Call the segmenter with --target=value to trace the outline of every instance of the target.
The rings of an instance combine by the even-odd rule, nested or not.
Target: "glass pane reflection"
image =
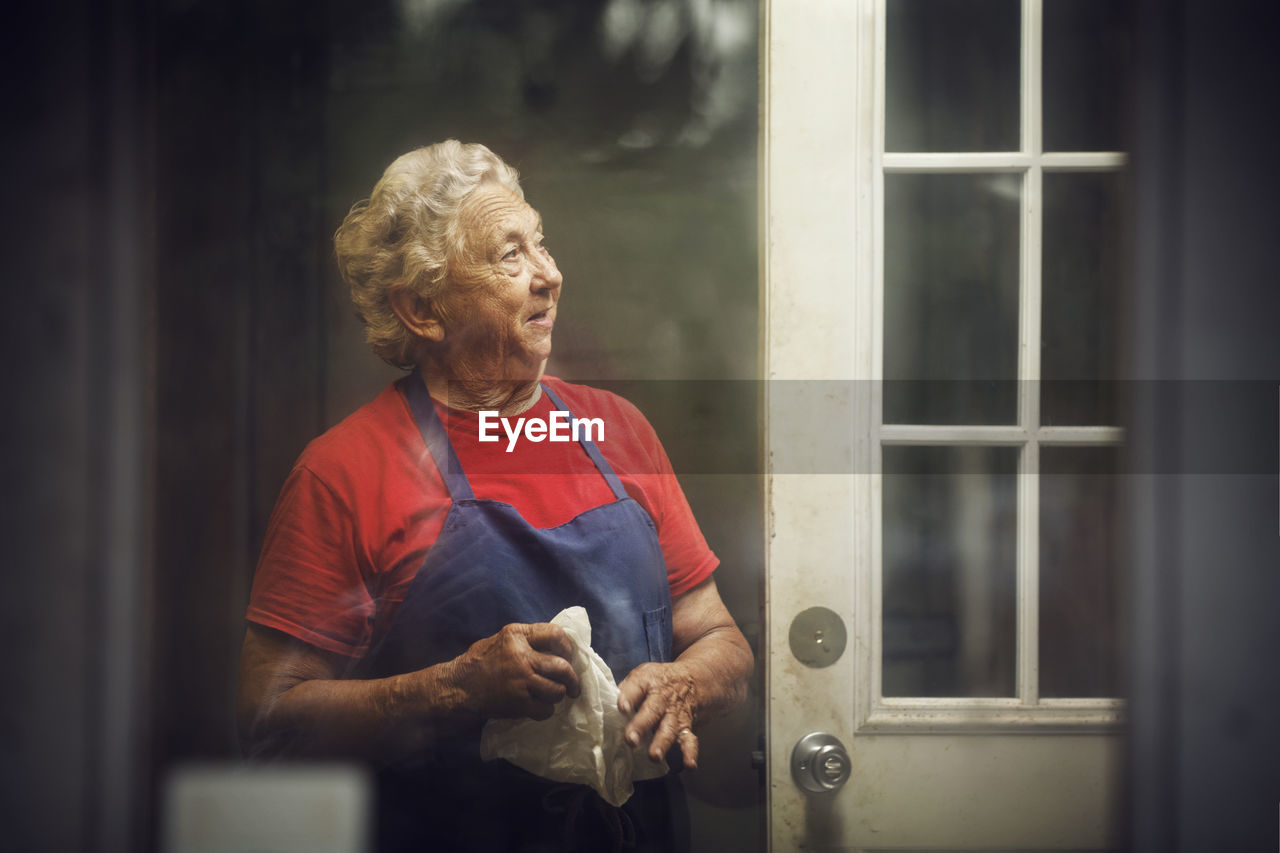
[[[954,424],[1014,423],[1016,412],[1020,176],[1006,174],[948,175],[891,174],[885,176],[884,357],[884,422],[889,423]]]
[[[1019,149],[1020,5],[1018,0],[889,0],[886,21],[886,151],[1010,151]]]
[[[1045,425],[1095,425],[1116,423],[1116,347],[1121,255],[1121,176],[1116,173],[1048,173],[1043,176],[1044,199],[1042,281],[1041,420]]]
[[[926,447],[891,446],[883,448],[883,652],[882,691],[884,696],[975,697],[1013,696],[1015,689],[1016,478],[1018,449],[999,447]]]
[[[1118,448],[1041,447],[1041,461],[1044,472],[1040,477],[1040,690],[1042,697],[1118,697],[1121,646],[1118,641],[1119,575],[1116,553],[1117,471]]]
[[[1125,111],[1126,56],[1129,50],[1128,28],[1124,20],[1125,3],[1114,0],[1046,0],[1043,7],[1044,31],[1043,51],[1044,145],[1046,151],[1123,151],[1123,118]]]

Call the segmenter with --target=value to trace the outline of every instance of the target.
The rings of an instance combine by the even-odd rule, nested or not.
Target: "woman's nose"
[[[534,254],[534,271],[532,284],[535,289],[559,289],[562,284],[562,276],[552,256],[548,253]]]

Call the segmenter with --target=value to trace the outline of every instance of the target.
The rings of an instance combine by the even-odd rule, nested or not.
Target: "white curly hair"
[[[457,225],[458,213],[465,199],[482,186],[498,184],[523,198],[517,171],[481,143],[464,144],[452,139],[405,153],[389,165],[367,199],[355,203],[334,235],[337,263],[366,331],[366,340],[377,355],[392,365],[407,369],[418,363],[418,339],[403,325],[390,306],[389,294],[404,287],[427,299],[436,298],[447,284],[448,262],[460,252],[462,235]]]

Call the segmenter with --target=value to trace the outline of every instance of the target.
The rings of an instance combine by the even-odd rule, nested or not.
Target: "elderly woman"
[[[580,693],[568,635],[549,620],[566,607],[584,605],[592,624],[593,646],[617,678],[626,740],[648,760],[698,765],[698,727],[742,702],[753,655],[718,594],[712,574],[718,562],[706,545],[654,431],[634,407],[612,394],[544,376],[563,280],[543,241],[541,217],[525,202],[516,172],[484,146],[450,141],[406,153],[389,166],[367,202],[356,204],[336,234],[338,261],[375,353],[410,373],[308,446],[289,475],[271,518],[253,588],[242,655],[238,712],[245,748],[252,754],[358,757],[378,767],[379,849],[485,850],[609,849],[628,844],[659,851],[681,847],[682,795],[674,776],[642,782],[620,811],[587,788],[551,784],[503,762],[478,761],[480,727],[489,719],[548,718],[559,703]],[[528,423],[556,424],[553,410],[593,424],[573,440],[545,441]]]

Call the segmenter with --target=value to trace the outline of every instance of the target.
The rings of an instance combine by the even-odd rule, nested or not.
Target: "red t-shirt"
[[[394,384],[306,447],[285,483],[270,520],[253,585],[247,618],[334,653],[364,656],[389,625],[412,580],[443,526],[452,501],[400,391]],[[498,441],[479,442],[479,416],[435,404],[476,497],[511,503],[532,526],[549,529],[615,497],[579,443],[571,441],[530,441],[523,433],[512,449],[502,422],[494,419],[486,434],[499,436]],[[655,432],[634,405],[611,393],[546,377],[546,381],[578,418],[598,418],[603,425],[603,437],[593,436],[628,492],[654,519],[673,597],[708,578],[719,562],[704,540]],[[549,422],[552,405],[546,394],[523,417]]]

